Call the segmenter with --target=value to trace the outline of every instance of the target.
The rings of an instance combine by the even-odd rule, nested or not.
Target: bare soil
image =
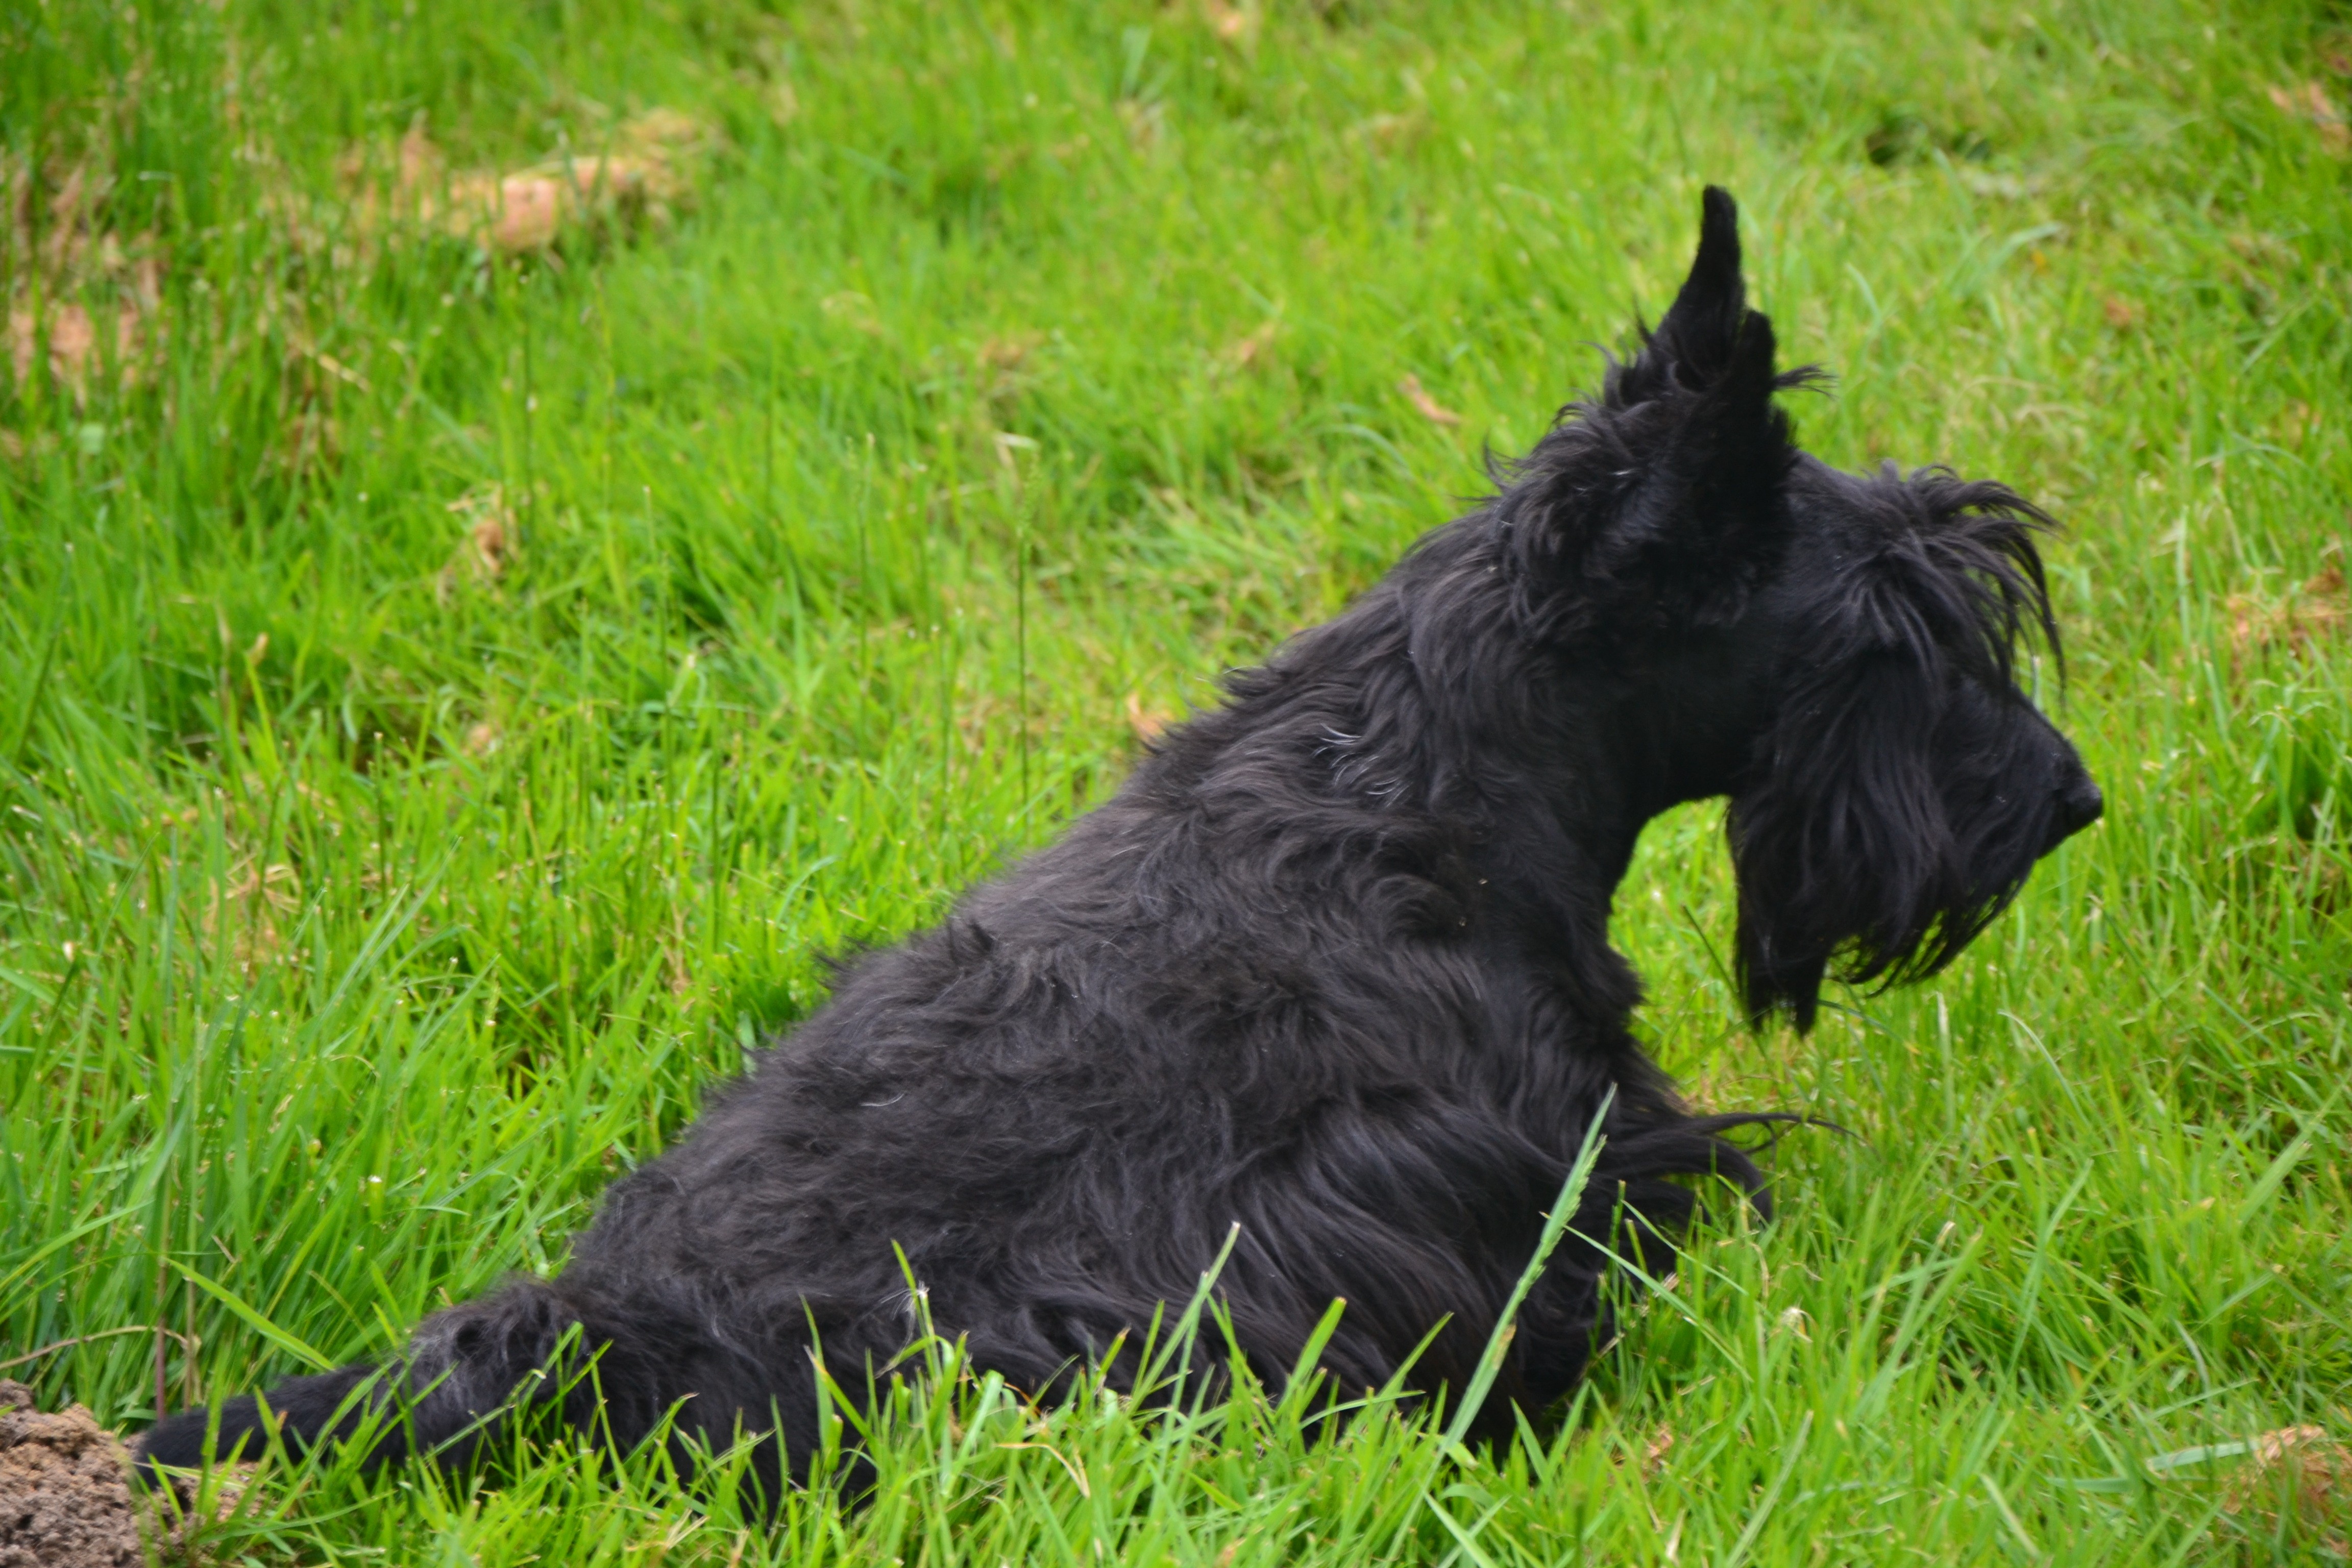
[[[139,1518],[128,1485],[128,1455],[122,1445],[79,1405],[52,1415],[38,1412],[31,1391],[22,1384],[0,1379],[0,1568],[136,1568],[142,1563]]]

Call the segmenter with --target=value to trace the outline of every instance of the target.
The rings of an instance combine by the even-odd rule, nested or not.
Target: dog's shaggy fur
[[[1431,534],[1351,608],[1232,680],[1230,703],[1171,732],[1109,804],[960,905],[943,926],[850,965],[826,1005],[716,1099],[678,1146],[616,1184],[559,1278],[523,1280],[427,1319],[397,1364],[292,1380],[267,1396],[293,1447],[341,1435],[388,1389],[415,1403],[374,1451],[464,1453],[476,1428],[569,1341],[598,1358],[562,1414],[629,1443],[684,1398],[680,1425],[717,1441],[776,1426],[795,1461],[817,1438],[813,1346],[847,1388],[904,1350],[913,1331],[900,1248],[938,1328],[1017,1386],[1042,1392],[1188,1297],[1235,1225],[1239,1237],[1218,1284],[1236,1354],[1278,1383],[1335,1297],[1347,1305],[1321,1363],[1348,1389],[1382,1384],[1441,1322],[1410,1374],[1416,1387],[1462,1386],[1536,1243],[1544,1215],[1604,1102],[1606,1144],[1574,1230],[1526,1302],[1493,1410],[1545,1405],[1580,1376],[1603,1317],[1601,1237],[1655,1255],[1691,1215],[1690,1175],[1719,1175],[1763,1198],[1756,1164],[1720,1134],[1742,1119],[1694,1116],[1628,1031],[1639,986],[1606,938],[1610,904],[1644,822],[1676,803],[1725,795],[1740,892],[1738,958],[1750,1011],[1811,1024],[1823,974],[1899,982],[1940,968],[2008,902],[2037,858],[2099,814],[2099,791],[2012,678],[2012,649],[2031,633],[2056,641],[2033,538],[2042,514],[2004,488],[1936,472],[1850,477],[1797,452],[1773,395],[1813,374],[1776,369],[1770,322],[1745,306],[1733,203],[1709,189],[1696,265],[1668,313],[1470,514]],[[207,1421],[191,1410],[146,1436],[147,1461],[196,1463]],[[255,1443],[262,1418],[248,1396],[218,1413],[219,1452]]]

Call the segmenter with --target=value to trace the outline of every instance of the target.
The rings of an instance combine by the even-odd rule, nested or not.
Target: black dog
[[[1231,703],[1171,732],[1110,803],[959,907],[943,927],[856,962],[825,1005],[713,1103],[680,1145],[617,1184],[558,1279],[523,1280],[426,1320],[399,1363],[292,1380],[267,1396],[291,1447],[350,1434],[368,1404],[398,1394],[408,1417],[382,1426],[373,1457],[467,1451],[489,1416],[571,1345],[593,1355],[595,1377],[557,1401],[563,1419],[629,1444],[683,1399],[679,1426],[715,1440],[776,1427],[795,1462],[817,1441],[814,1353],[851,1389],[908,1346],[914,1328],[901,1249],[939,1332],[967,1339],[971,1361],[1039,1394],[1129,1337],[1118,1377],[1162,1303],[1185,1301],[1236,1224],[1239,1237],[1218,1282],[1235,1354],[1279,1383],[1335,1297],[1348,1303],[1321,1363],[1345,1389],[1383,1384],[1442,1321],[1410,1375],[1422,1389],[1465,1384],[1596,1113],[1608,1140],[1575,1229],[1526,1302],[1497,1391],[1523,1409],[1549,1403],[1579,1377],[1603,1318],[1604,1239],[1655,1256],[1692,1214],[1688,1175],[1721,1175],[1762,1199],[1757,1166],[1722,1133],[1748,1118],[1693,1116],[1628,1032],[1638,983],[1606,939],[1610,903],[1644,822],[1676,803],[1727,794],[1747,1006],[1811,1025],[1824,973],[1891,983],[1936,972],[2006,905],[2038,858],[2100,815],[2099,790],[2013,679],[2012,648],[2033,632],[2056,644],[2033,532],[2047,520],[2007,489],[1940,472],[1853,478],[1797,452],[1773,395],[1814,374],[1776,371],[1770,322],[1745,307],[1733,202],[1710,188],[1696,265],[1667,315],[1471,514],[1431,534],[1354,606],[1233,680]],[[192,1410],[147,1434],[145,1460],[196,1464],[207,1423]],[[258,1445],[254,1398],[219,1412],[219,1453]]]

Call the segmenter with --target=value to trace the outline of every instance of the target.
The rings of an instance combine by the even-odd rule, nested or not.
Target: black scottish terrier
[[[1540,1407],[1570,1388],[1602,1327],[1609,1236],[1655,1261],[1693,1213],[1692,1175],[1725,1177],[1763,1202],[1757,1164],[1724,1133],[1749,1118],[1693,1115],[1628,1031],[1638,983],[1606,939],[1610,904],[1644,822],[1678,803],[1725,795],[1739,890],[1738,962],[1749,1012],[1811,1024],[1822,980],[1905,982],[1937,972],[2005,906],[2038,858],[2100,815],[2100,791],[2014,679],[2021,639],[2057,640],[2033,536],[2048,520],[2008,489],[1937,471],[1852,477],[1800,453],[1773,396],[1816,374],[1777,370],[1770,322],[1745,306],[1734,203],[1709,188],[1696,264],[1668,313],[1470,514],[1431,534],[1349,610],[1231,681],[1231,702],[1171,732],[1115,797],[921,935],[848,967],[826,1005],[716,1099],[679,1145],[614,1186],[565,1268],[428,1318],[397,1363],[291,1380],[266,1398],[291,1448],[352,1434],[370,1405],[396,1397],[405,1418],[377,1425],[372,1458],[466,1454],[494,1414],[576,1347],[595,1373],[556,1399],[562,1418],[625,1445],[677,1419],[706,1440],[777,1429],[796,1468],[819,1437],[814,1360],[852,1388],[910,1342],[910,1272],[939,1332],[965,1339],[972,1363],[1038,1394],[1108,1353],[1116,1378],[1164,1302],[1182,1302],[1238,1226],[1217,1287],[1231,1352],[1279,1383],[1336,1297],[1347,1305],[1320,1360],[1342,1388],[1383,1385],[1437,1328],[1409,1375],[1425,1390],[1465,1384],[1596,1115],[1606,1139],[1581,1212],[1525,1303],[1491,1410]],[[145,1461],[193,1466],[208,1442],[201,1409],[163,1420],[142,1442]],[[218,1453],[257,1446],[266,1420],[250,1395],[218,1412]]]

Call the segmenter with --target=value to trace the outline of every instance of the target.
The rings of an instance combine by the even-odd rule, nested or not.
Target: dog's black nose
[[[2086,774],[2080,774],[2060,791],[2059,807],[2063,834],[2069,836],[2089,826],[2103,815],[2104,798],[2101,790]]]

